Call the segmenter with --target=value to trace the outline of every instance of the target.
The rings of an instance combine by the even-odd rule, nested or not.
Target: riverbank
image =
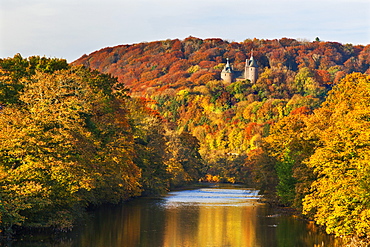
[[[306,222],[287,215],[290,211],[285,208],[277,213],[268,203],[263,202],[254,190],[239,184],[201,184],[197,183],[173,190],[164,196],[139,197],[117,205],[103,205],[89,212],[90,216],[84,223],[67,233],[53,233],[49,235],[44,232],[34,232],[14,240],[3,246],[22,247],[27,246],[60,247],[71,246],[88,247],[92,246],[101,247],[105,246],[116,247],[128,246],[132,247],[147,246],[180,246],[187,241],[187,246],[225,246],[225,241],[229,242],[228,246],[251,246],[274,246],[277,241],[283,246],[313,246],[323,241],[326,244],[332,241],[330,237],[317,231],[313,231]],[[324,246],[337,247],[336,245],[326,245]]]

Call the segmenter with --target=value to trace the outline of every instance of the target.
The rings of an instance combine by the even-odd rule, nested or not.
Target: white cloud
[[[182,39],[191,35],[202,38],[215,37],[239,41],[249,38],[278,38],[285,37],[314,39],[317,35],[324,40],[329,40],[350,43],[370,43],[370,2],[366,0],[320,0],[302,1],[280,0],[176,0],[108,0],[104,1],[88,0],[2,0],[0,12],[0,30],[1,34],[0,57],[12,56],[19,51],[25,56],[37,54],[55,57],[63,57],[71,61],[82,55],[107,46],[165,39],[170,38],[178,38]]]

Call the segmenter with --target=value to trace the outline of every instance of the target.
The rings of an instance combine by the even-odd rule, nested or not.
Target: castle
[[[221,79],[226,83],[231,83],[235,81],[248,79],[251,83],[255,83],[257,80],[258,76],[258,72],[256,60],[254,59],[252,54],[251,59],[246,59],[246,62],[244,72],[240,71],[234,71],[231,66],[229,62],[229,59],[227,59],[227,62],[224,68],[221,73]]]

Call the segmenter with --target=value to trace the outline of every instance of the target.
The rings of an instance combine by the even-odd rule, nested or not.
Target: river
[[[19,246],[32,247],[36,246],[47,247],[51,246],[62,247],[171,247],[279,247],[330,246],[335,247],[339,245],[334,238],[319,231],[312,223],[287,215],[276,214],[268,205],[260,202],[257,190],[237,187],[216,187],[169,192],[167,196],[152,198],[138,198],[120,205],[112,206],[106,206],[94,211],[84,226],[78,227],[63,238],[57,241],[52,237],[33,236],[33,240],[29,239],[15,242],[10,246]]]

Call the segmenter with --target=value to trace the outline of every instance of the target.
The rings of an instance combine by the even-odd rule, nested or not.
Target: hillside
[[[74,64],[80,64],[116,76],[119,82],[129,88],[132,96],[144,97],[151,100],[149,104],[152,109],[159,111],[162,116],[177,124],[178,128],[189,132],[200,140],[200,152],[211,168],[207,171],[211,176],[232,181],[245,181],[246,177],[240,169],[234,167],[223,170],[225,166],[235,166],[235,159],[242,163],[249,152],[259,147],[262,138],[268,135],[271,124],[290,114],[307,113],[320,106],[330,89],[349,73],[355,72],[370,73],[370,46],[354,46],[350,44],[343,45],[339,43],[318,41],[310,42],[284,38],[277,40],[263,40],[255,39],[242,42],[230,42],[219,39],[202,39],[190,37],[183,40],[169,40],[105,48],[79,58]],[[220,74],[225,65],[226,59],[229,58],[234,70],[243,70],[246,61],[252,54],[258,65],[259,78],[254,85],[247,80],[226,84],[220,80]]]
[[[328,233],[343,236],[354,246],[368,246],[370,233],[369,179],[370,125],[370,45],[365,46],[318,41],[310,42],[284,38],[277,40],[246,40],[240,43],[214,39],[201,39],[190,37],[184,40],[169,40],[106,48],[84,56],[74,62],[118,77],[118,81],[129,88],[131,96],[145,98],[148,107],[160,114],[164,120],[173,124],[180,133],[189,133],[199,140],[199,151],[206,165],[203,180],[208,181],[244,182],[276,197],[279,203],[296,208],[325,228]],[[237,80],[229,83],[220,79],[228,57],[233,70],[242,71],[246,62],[252,55],[258,66],[258,79],[254,84],[249,80]]]
[[[345,45],[333,42],[310,42],[284,38],[277,40],[263,40],[255,39],[242,42],[230,42],[219,39],[201,39],[190,37],[184,40],[169,40],[104,48],[89,55],[85,55],[74,62],[116,76],[118,80],[131,89],[133,95],[151,96],[170,93],[172,89],[179,90],[204,85],[211,80],[217,80],[227,58],[229,58],[235,69],[242,69],[246,58],[250,57],[252,52],[259,65],[260,73],[265,73],[269,80],[261,81],[260,84],[274,85],[274,89],[267,88],[267,97],[275,97],[274,91],[278,90],[285,91],[291,95],[297,92],[286,84],[290,82],[301,68],[307,68],[312,72],[317,83],[324,84],[331,82],[337,82],[345,73],[358,72],[366,72],[369,68],[370,59],[369,54],[370,46],[354,46],[350,44]]]
[[[283,38],[279,40],[249,40],[239,43],[213,39],[202,40],[191,37],[184,40],[170,40],[106,48],[84,56],[69,65],[65,60],[36,57],[23,58],[18,53],[14,57],[0,60],[0,236],[10,234],[21,227],[36,228],[70,229],[88,206],[119,202],[138,195],[161,193],[177,186],[181,186],[198,181],[244,183],[261,190],[264,195],[281,205],[293,207],[324,227],[327,232],[342,237],[354,246],[366,246],[370,241],[370,168],[370,47],[319,41],[309,42]],[[258,72],[258,79],[248,76]]]

